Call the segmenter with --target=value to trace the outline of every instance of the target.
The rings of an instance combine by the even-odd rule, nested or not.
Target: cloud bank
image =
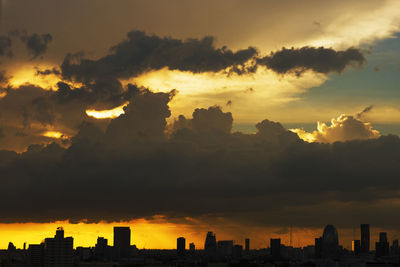
[[[131,31],[124,40],[113,46],[105,56],[92,59],[81,53],[68,54],[58,68],[35,68],[35,76],[55,76],[58,80],[57,87],[50,91],[31,83],[13,87],[5,78],[0,101],[1,136],[0,141],[0,201],[7,203],[0,214],[0,222],[44,222],[64,220],[96,222],[104,220],[117,221],[148,217],[160,214],[171,220],[184,220],[188,217],[214,220],[220,216],[237,222],[259,225],[289,225],[294,221],[300,226],[313,226],[345,219],[345,223],[354,223],[353,213],[357,210],[361,219],[372,220],[379,225],[391,227],[391,221],[379,220],[388,216],[370,217],[377,212],[391,215],[398,205],[381,204],[398,197],[399,185],[397,181],[399,137],[393,136],[381,136],[369,125],[352,116],[341,116],[329,126],[321,124],[316,136],[321,143],[307,143],[277,122],[265,119],[256,124],[256,134],[232,133],[233,115],[217,106],[196,108],[190,116],[181,115],[172,120],[170,106],[178,92],[173,89],[159,93],[126,81],[147,72],[167,69],[195,74],[223,74],[227,77],[256,73],[260,68],[298,80],[314,72],[324,75],[333,72],[342,72],[345,68],[364,64],[365,60],[360,50],[354,49],[339,51],[328,48],[307,47],[281,50],[264,57],[253,47],[234,51],[226,47],[218,47],[211,37],[182,40],[169,37],[164,38],[138,31]],[[97,120],[87,115],[87,109],[110,109],[124,104],[124,113],[114,119]],[[51,40],[45,35],[31,35],[33,41],[29,45],[32,56],[41,58]],[[239,98],[229,94],[232,105],[240,105]],[[254,89],[242,88],[243,94],[255,94]],[[367,203],[374,203],[369,210],[365,209]],[[291,73],[301,71],[300,77]]]
[[[12,73],[5,69],[1,74],[0,118],[6,139],[0,144],[0,148],[22,151],[33,141],[47,144],[52,138],[43,134],[49,131],[63,132],[67,137],[76,134],[79,125],[84,121],[92,123],[104,129],[110,121],[98,122],[86,114],[89,110],[112,110],[127,103],[141,85],[148,87],[145,82],[139,83],[149,73],[169,71],[175,75],[190,75],[182,77],[185,87],[197,86],[196,91],[192,90],[192,100],[183,92],[184,101],[192,105],[190,101],[202,101],[207,103],[196,106],[205,107],[210,105],[210,99],[220,99],[216,104],[235,103],[234,108],[241,106],[244,99],[265,98],[280,101],[290,101],[295,94],[323,82],[329,72],[342,72],[345,68],[363,64],[365,59],[361,51],[354,48],[343,51],[336,51],[332,49],[310,47],[283,49],[265,57],[253,46],[235,51],[225,46],[218,47],[213,37],[181,39],[146,34],[142,31],[130,31],[123,40],[112,46],[104,57],[90,58],[79,52],[67,54],[59,66],[35,66],[31,75],[33,80],[51,78],[51,83],[56,85],[45,88],[38,84],[16,83]],[[24,31],[15,31],[6,36],[2,50],[5,55],[12,46],[12,41],[21,39],[31,57],[31,61],[41,60],[54,38],[49,34],[29,34]],[[226,87],[221,89],[221,94],[206,96],[214,86]],[[152,90],[167,92],[175,88],[172,83],[163,89],[151,86]],[[209,79],[207,87],[204,80],[196,81],[197,75],[204,75]],[[285,77],[273,82],[276,74],[285,74]],[[257,84],[256,80],[266,79],[265,83]],[[255,88],[248,92],[243,86]],[[182,102],[182,98],[178,97],[178,101]]]
[[[205,109],[196,109],[191,118],[181,116],[169,127],[166,121],[170,114],[169,104],[176,92],[156,93],[130,85],[132,92],[130,102],[125,108],[125,114],[113,120],[104,130],[91,123],[82,123],[67,149],[54,143],[47,145],[31,145],[27,151],[21,154],[4,150],[0,151],[0,170],[2,181],[0,200],[9,204],[3,207],[0,216],[0,222],[44,222],[69,219],[73,221],[87,220],[91,222],[128,220],[162,214],[173,220],[182,220],[186,217],[214,219],[221,216],[237,222],[258,225],[289,225],[295,222],[299,226],[319,226],[327,221],[349,226],[361,219],[384,227],[395,227],[394,220],[386,220],[387,216],[395,216],[398,206],[396,201],[400,187],[398,180],[400,139],[396,136],[384,136],[372,139],[324,144],[303,142],[295,133],[287,130],[278,123],[266,119],[256,125],[257,133],[247,134],[232,131],[233,115],[216,106]],[[337,123],[354,123],[349,117]]]

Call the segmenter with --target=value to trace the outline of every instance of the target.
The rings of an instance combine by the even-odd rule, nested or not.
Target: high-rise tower
[[[217,249],[217,245],[215,233],[214,235],[213,232],[208,232],[206,237],[204,249],[207,255],[212,256],[216,255]]]
[[[131,248],[130,249],[131,232],[130,227],[114,227],[114,246],[115,256],[118,258],[125,258],[130,256],[130,252]]]
[[[361,253],[368,253],[370,249],[370,225],[368,224],[361,224]]]

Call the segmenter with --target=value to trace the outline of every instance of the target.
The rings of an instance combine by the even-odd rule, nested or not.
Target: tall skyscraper
[[[186,247],[185,245],[186,241],[184,237],[179,237],[177,240],[177,254],[180,256],[184,256],[185,254]]]
[[[322,256],[323,258],[327,258],[334,259],[338,257],[339,251],[339,247],[338,234],[336,228],[332,225],[327,225],[324,230],[322,238]]]
[[[271,237],[270,242],[270,246],[271,254],[274,259],[279,259],[281,254],[281,240],[279,239],[272,239]]]
[[[370,249],[370,225],[368,224],[361,224],[361,253],[368,253]]]
[[[389,254],[389,244],[387,240],[387,233],[385,232],[380,232],[379,235],[379,242],[376,242],[376,257],[388,256]]]
[[[130,246],[131,236],[131,232],[130,227],[114,227],[114,246],[115,256],[118,258],[125,258],[130,256],[130,252],[131,250]]]
[[[44,261],[46,267],[73,267],[73,237],[64,237],[64,231],[60,226],[56,232],[55,238],[46,238],[44,244]]]
[[[352,243],[352,250],[354,255],[356,256],[360,254],[361,246],[361,241],[359,240],[353,240]]]
[[[217,245],[215,233],[214,235],[213,232],[208,232],[206,237],[204,249],[207,255],[210,256],[215,256],[217,251]]]
[[[245,240],[245,251],[248,252],[249,252],[250,248],[250,240],[251,239],[247,238]]]
[[[321,258],[322,256],[322,237],[318,237],[320,238],[315,238],[315,258]]]

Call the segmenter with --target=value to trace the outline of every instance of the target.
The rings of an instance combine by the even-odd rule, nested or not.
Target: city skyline
[[[100,240],[97,254],[118,259],[129,258],[128,239],[140,248],[169,249],[176,247],[178,237],[184,237],[186,246],[204,247],[204,235],[211,231],[208,260],[238,260],[245,249],[245,238],[251,238],[251,248],[264,248],[272,244],[271,254],[246,255],[256,261],[279,261],[281,252],[308,258],[311,251],[284,248],[305,247],[318,243],[316,254],[326,258],[349,257],[348,248],[359,247],[361,255],[377,247],[377,259],[397,255],[397,248],[391,250],[387,242],[400,239],[400,0],[250,0],[34,0],[0,0],[0,204],[0,248],[6,249],[10,240],[18,249],[25,243],[39,244],[44,238],[54,236],[54,229],[63,226],[66,234],[74,237],[74,246],[86,247],[95,243],[99,235],[109,240]],[[70,260],[70,242],[66,240],[66,251],[59,253]],[[128,228],[112,229],[116,225],[133,229],[129,238]],[[181,255],[195,261],[198,255],[185,255]],[[114,237],[118,246],[110,252]],[[63,243],[59,234],[53,241]],[[38,246],[36,251],[40,256],[43,248]]]
[[[189,232],[185,233],[179,231],[172,233],[168,237],[164,236],[161,238],[169,238],[165,246],[157,246],[157,241],[154,241],[153,246],[142,246],[147,243],[146,237],[153,230],[145,230],[135,227],[135,224],[114,224],[110,223],[105,226],[102,231],[91,232],[84,236],[85,242],[82,244],[82,238],[79,238],[80,233],[75,230],[68,231],[68,228],[61,227],[65,232],[65,236],[74,236],[74,248],[79,247],[94,247],[99,237],[108,239],[110,247],[114,245],[115,232],[115,228],[130,228],[132,234],[130,239],[131,245],[135,245],[139,249],[165,249],[170,250],[176,249],[176,239],[181,237],[185,238],[186,248],[188,251],[190,243],[194,243],[197,250],[198,249],[204,250],[204,242],[207,233],[210,233],[210,229],[201,231],[195,235]],[[211,232],[217,237],[217,240],[231,240],[236,244],[242,245],[244,250],[246,238],[250,239],[251,249],[261,249],[270,248],[270,239],[279,239],[282,245],[290,247],[301,248],[315,245],[315,239],[323,236],[323,231],[326,226],[317,229],[313,232],[304,233],[303,229],[298,229],[299,233],[303,233],[302,240],[309,240],[304,243],[299,243],[296,237],[297,233],[295,232],[293,237],[294,241],[290,245],[290,229],[285,233],[264,233],[257,236],[243,234],[241,239],[234,238],[230,235],[222,232],[216,231]],[[387,239],[390,245],[395,240],[399,240],[400,235],[393,232],[386,232],[383,230],[372,226],[369,231],[370,235],[369,242],[371,244],[368,251],[375,251],[375,243],[379,241],[381,232],[387,233]],[[339,228],[337,229],[339,238],[339,245],[351,251],[353,247],[352,241],[357,240],[362,240],[361,228],[359,224],[358,226],[351,229],[352,233],[351,237],[343,238],[342,234],[346,232]],[[43,242],[47,236],[38,229],[34,231],[39,234],[40,238],[32,242],[27,240],[16,242],[11,239],[3,243],[1,249],[7,249],[9,242],[13,243],[17,248],[22,249],[24,245],[32,243],[39,243]],[[54,223],[48,230],[48,235],[53,233],[56,228],[60,228],[59,223]],[[142,239],[140,242],[138,239]]]

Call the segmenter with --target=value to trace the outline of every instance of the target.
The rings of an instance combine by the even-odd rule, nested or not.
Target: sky
[[[60,224],[75,238],[75,245],[92,245],[100,234],[112,239],[112,225],[119,224],[131,226],[137,247],[174,248],[177,236],[185,235],[202,248],[207,231],[215,231],[218,237],[241,241],[250,236],[257,248],[266,247],[268,238],[280,236],[285,241],[290,227],[297,237],[296,246],[310,245],[326,224],[335,224],[339,230],[341,243],[348,248],[360,223],[370,223],[374,231],[387,231],[390,239],[398,238],[400,221],[396,211],[399,205],[400,94],[400,4],[398,0],[333,1],[205,0],[201,1],[165,0],[68,0],[2,0],[0,13],[0,202],[9,204],[0,209],[0,247],[5,248],[12,239],[19,247],[24,242],[39,242]]]

